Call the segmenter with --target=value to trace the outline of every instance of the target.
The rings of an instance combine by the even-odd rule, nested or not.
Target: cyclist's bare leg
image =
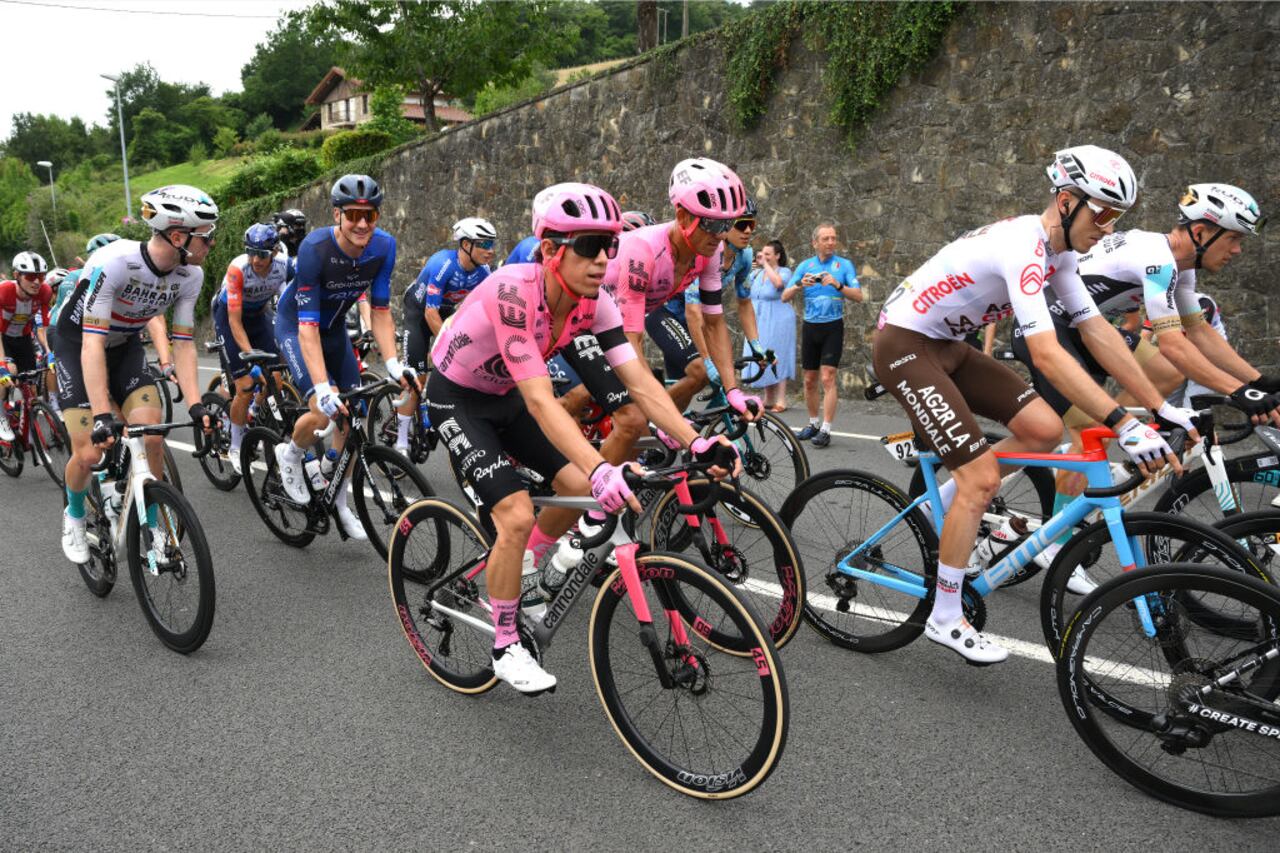
[[[668,392],[678,409],[682,412],[688,409],[695,395],[708,385],[707,375],[705,366],[701,359],[696,358],[685,367],[684,377],[668,388]]]
[[[630,403],[616,410],[612,415],[612,430],[600,447],[601,456],[610,463],[619,464],[635,458],[635,443],[647,430],[647,420],[636,404]]]
[[[314,394],[308,401],[309,411],[299,417],[292,434],[292,440],[299,447],[304,449],[313,446],[317,440],[314,431],[326,429],[330,420],[319,410]],[[345,443],[348,427],[344,425],[335,430],[332,440],[332,446],[335,450],[340,452]]]
[[[956,493],[946,514],[942,529],[939,550],[939,561],[945,565],[961,567],[966,565],[974,548],[980,521],[1000,486],[999,466],[992,452],[988,451],[950,472],[956,485]]]
[[[156,424],[162,421],[163,411],[157,404],[159,396],[154,385],[145,385],[134,391],[125,399],[120,411],[124,421],[133,426]],[[158,479],[163,479],[164,469],[164,436],[156,435],[146,435],[143,440],[151,474]]]
[[[584,385],[579,384],[558,398],[560,404],[570,416],[576,420],[580,418],[583,409],[591,399],[590,394]]]
[[[497,533],[485,567],[486,582],[490,598],[506,600],[518,599],[520,595],[521,569],[524,551],[534,524],[533,505],[527,492],[519,491],[507,496],[494,505],[491,514]]]
[[[833,366],[822,365],[819,372],[823,393],[823,423],[833,423],[835,418],[838,399],[836,387],[836,379],[837,369]]]
[[[92,467],[100,462],[103,452],[92,444],[93,419],[90,407],[86,406],[62,411],[63,418],[72,446],[72,451],[64,470],[66,487],[72,492],[83,492],[87,490],[92,473]]]
[[[253,380],[251,376],[245,375],[235,380],[235,395],[231,403],[229,415],[232,423],[243,426],[247,423],[248,411],[252,397]]]
[[[537,516],[537,527],[553,542],[569,530],[582,513],[577,510],[553,507],[545,507]],[[591,494],[590,482],[575,465],[570,464],[561,469],[552,481],[552,485],[556,494],[562,496],[586,496]]]

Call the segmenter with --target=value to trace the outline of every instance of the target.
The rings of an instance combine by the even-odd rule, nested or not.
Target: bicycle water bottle
[[[339,454],[335,449],[331,448],[326,450],[324,455],[320,462],[319,470],[321,474],[326,481],[331,477],[336,465]]]
[[[429,408],[427,403],[425,400],[420,402],[418,407],[419,411],[419,417],[421,424],[423,430],[430,430],[432,427],[429,414]]]
[[[321,470],[321,464],[313,452],[307,451],[304,457],[304,469],[313,489],[318,492],[322,492],[327,487],[328,483]]]

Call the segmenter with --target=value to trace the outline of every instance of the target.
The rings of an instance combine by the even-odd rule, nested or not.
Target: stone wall
[[[669,57],[638,61],[394,153],[379,174],[388,198],[383,225],[401,241],[395,292],[400,293],[434,250],[448,243],[450,223],[466,214],[487,216],[500,228],[502,254],[529,231],[528,203],[539,189],[558,180],[584,180],[602,184],[624,205],[670,217],[665,185],[672,164],[700,153],[729,163],[744,177],[761,207],[760,241],[781,238],[794,263],[809,254],[809,232],[819,218],[832,218],[870,296],[866,304],[848,306],[844,391],[861,385],[878,304],[895,284],[956,234],[1004,216],[1041,211],[1048,199],[1043,169],[1056,148],[1088,142],[1117,150],[1133,163],[1142,182],[1143,200],[1123,225],[1165,231],[1172,225],[1181,188],[1188,182],[1219,180],[1244,186],[1272,215],[1280,205],[1280,4],[1135,3],[1131,4],[976,4],[955,19],[939,53],[919,74],[903,79],[851,149],[843,132],[832,126],[822,81],[823,55],[795,44],[759,128],[737,131],[728,112],[723,75],[724,48],[714,41],[700,40]],[[1268,259],[1279,260],[1275,233],[1248,242],[1243,256],[1221,273],[1203,276],[1203,288],[1219,299],[1234,340],[1257,364],[1276,364],[1280,303],[1272,306]],[[311,217],[328,217],[325,187],[315,186],[298,200]]]

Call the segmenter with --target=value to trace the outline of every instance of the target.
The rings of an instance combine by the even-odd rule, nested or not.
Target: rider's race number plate
[[[890,455],[898,461],[906,461],[916,457],[918,451],[915,442],[913,432],[908,431],[896,434],[884,436],[880,439],[882,444]]]

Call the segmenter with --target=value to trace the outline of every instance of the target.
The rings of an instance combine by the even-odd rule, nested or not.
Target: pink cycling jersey
[[[548,375],[546,361],[581,333],[595,334],[610,365],[615,367],[638,357],[622,333],[622,317],[613,299],[602,290],[596,299],[582,298],[565,321],[559,336],[552,341],[552,314],[546,302],[543,268],[538,264],[515,264],[504,266],[473,289],[442,328],[432,349],[432,358],[438,370],[453,383],[485,393],[503,396],[520,381]]]
[[[611,295],[621,311],[624,331],[628,333],[643,333],[645,318],[672,297],[682,292],[697,279],[703,314],[722,314],[720,272],[722,248],[718,246],[712,258],[697,256],[681,283],[674,283],[674,255],[668,236],[674,223],[669,222],[643,227],[620,235],[620,246],[616,257],[609,262],[604,281],[604,289]]]

